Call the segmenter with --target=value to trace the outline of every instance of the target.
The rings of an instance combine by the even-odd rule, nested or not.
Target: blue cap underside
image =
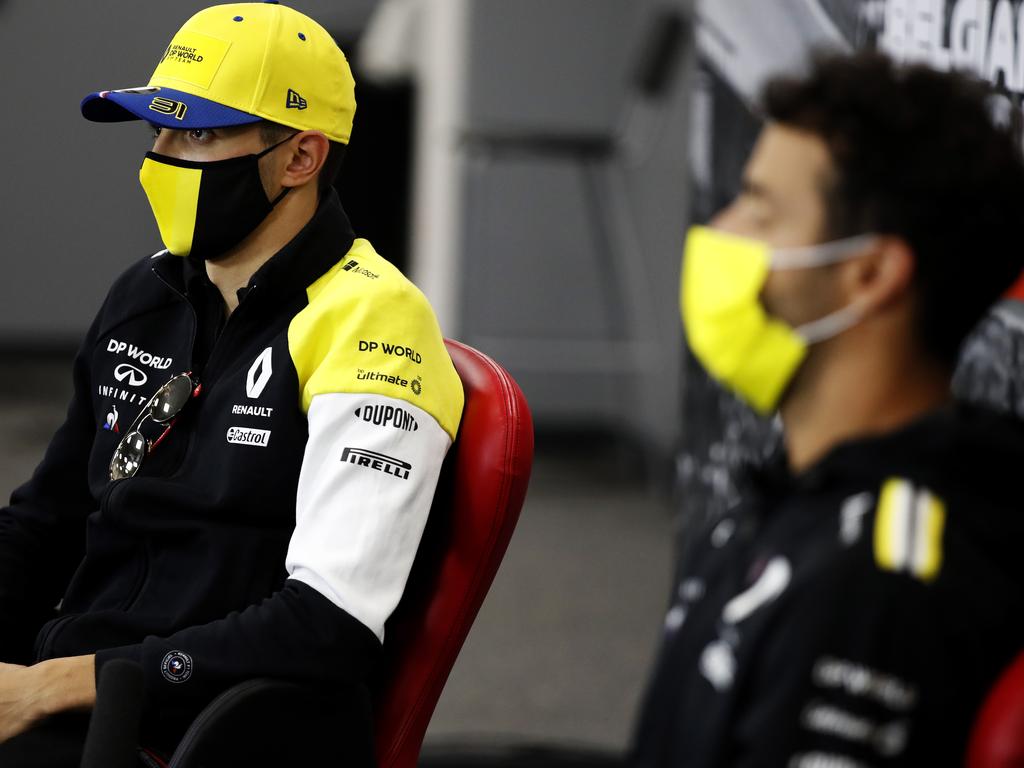
[[[258,122],[261,118],[182,91],[161,87],[158,91],[134,93],[113,91],[92,93],[85,97],[81,104],[81,113],[87,120],[98,122],[116,122],[134,120],[143,120],[164,128],[190,129],[213,128],[248,124]],[[155,97],[185,104],[184,113],[167,114],[150,108]]]

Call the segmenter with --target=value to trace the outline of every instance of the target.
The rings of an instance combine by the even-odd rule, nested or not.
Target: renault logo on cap
[[[293,108],[303,110],[307,108],[307,100],[299,95],[296,91],[289,89],[287,93],[286,108],[291,109]]]

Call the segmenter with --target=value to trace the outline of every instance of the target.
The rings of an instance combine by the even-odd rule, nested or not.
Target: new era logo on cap
[[[295,91],[290,88],[287,93],[286,108],[303,110],[307,108],[307,101]]]

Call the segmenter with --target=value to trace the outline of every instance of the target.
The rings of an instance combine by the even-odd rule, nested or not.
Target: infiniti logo
[[[117,381],[123,383],[127,380],[128,385],[136,387],[144,385],[148,381],[148,376],[141,370],[127,363],[122,363],[115,368],[114,372],[114,376]]]

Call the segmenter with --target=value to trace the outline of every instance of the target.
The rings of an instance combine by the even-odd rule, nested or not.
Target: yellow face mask
[[[874,236],[862,235],[819,245],[780,250],[760,241],[701,226],[694,226],[689,231],[685,247],[680,297],[683,322],[690,348],[709,374],[738,395],[760,413],[767,414],[776,409],[788,385],[805,359],[809,345],[836,336],[860,320],[862,313],[858,306],[849,306],[810,323],[795,328],[767,314],[760,301],[760,294],[771,270],[816,267],[857,257]]]
[[[163,242],[170,254],[214,260],[223,255],[250,234],[265,218],[291,188],[284,188],[274,201],[268,199],[261,180],[259,169],[259,159],[289,140],[290,136],[258,153],[214,161],[189,161],[151,152],[146,153],[139,177],[152,209]]]

